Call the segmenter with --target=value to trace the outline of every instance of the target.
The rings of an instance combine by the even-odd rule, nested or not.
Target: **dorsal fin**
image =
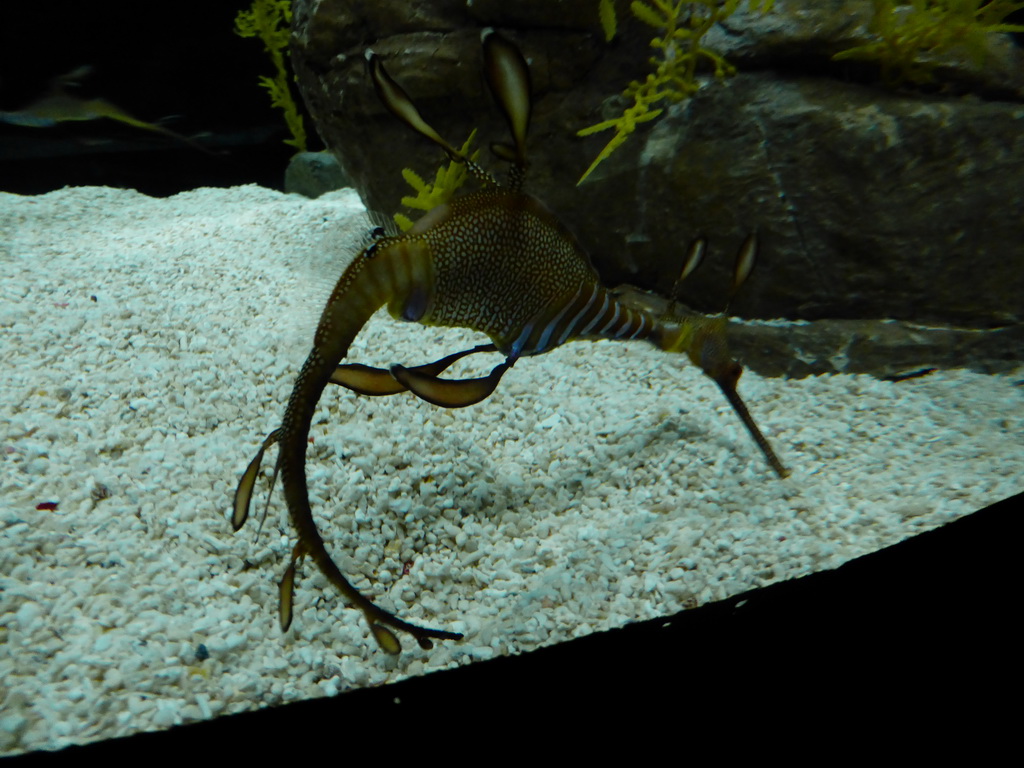
[[[738,250],[734,265],[731,286],[720,315],[727,315],[731,302],[754,268],[758,249],[758,241],[756,233],[751,233],[745,239]],[[679,297],[682,284],[703,262],[706,251],[706,239],[702,235],[691,242],[679,276],[676,280],[669,295],[670,304],[666,314],[672,314]]]
[[[525,170],[526,164],[525,143],[531,115],[531,81],[528,66],[521,52],[513,43],[488,27],[483,30],[481,35],[485,73],[488,84],[508,124],[515,146],[514,161],[504,145],[495,145],[491,148],[501,159],[511,160]]]
[[[439,135],[436,130],[423,119],[418,110],[403,88],[388,74],[378,56],[368,48],[365,53],[372,82],[381,101],[393,114],[414,130],[432,141],[442,148],[451,159],[464,162],[466,158]]]
[[[498,186],[493,177],[465,154],[448,143],[422,116],[406,92],[387,72],[378,56],[368,48],[364,54],[367,62],[371,78],[378,96],[390,112],[414,130],[442,148],[452,162],[465,164],[473,176],[486,186]]]
[[[733,298],[753,270],[756,261],[758,242],[756,233],[751,233],[746,238],[738,251],[734,267],[732,284],[723,313],[726,314]]]

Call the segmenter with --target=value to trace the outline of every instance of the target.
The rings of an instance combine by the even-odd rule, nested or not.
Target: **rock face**
[[[286,192],[301,195],[314,199],[326,192],[351,186],[351,180],[345,176],[337,160],[330,152],[301,152],[293,156],[286,170],[284,187]]]
[[[472,0],[294,0],[292,59],[302,92],[320,134],[371,209],[392,214],[410,191],[399,171],[408,166],[429,179],[444,159],[440,152],[385,111],[367,78],[363,53],[371,46],[433,126],[458,146],[476,126],[479,146],[507,139],[507,130],[480,75],[480,29],[492,25],[517,43],[530,64],[534,87],[527,189],[551,207],[579,238],[608,284],[626,282],[664,295],[672,287],[689,240],[702,233],[710,242],[706,264],[684,285],[683,302],[705,312],[723,308],[734,252],[750,230],[759,232],[760,265],[729,308],[740,317],[813,321],[797,333],[774,324],[738,337],[756,337],[740,356],[755,368],[793,374],[838,370],[867,370],[888,374],[921,365],[969,365],[986,370],[1010,368],[1024,357],[1024,57],[1006,35],[992,37],[992,52],[983,62],[950,60],[938,72],[945,87],[896,91],[877,85],[871,65],[832,62],[830,55],[866,40],[870,0],[822,0],[807,11],[780,0],[769,15],[737,13],[704,40],[738,67],[740,74],[725,81],[710,79],[696,95],[642,126],[579,187],[575,183],[612,135],[606,132],[579,139],[578,129],[619,115],[629,103],[619,94],[630,80],[646,77],[653,29],[632,18],[620,2],[619,35],[606,44],[597,19],[597,0]],[[786,339],[806,338],[816,327],[822,335],[796,366],[779,365]],[[877,336],[885,355],[849,355],[851,326],[861,341]],[[503,163],[484,149],[481,162],[501,174]]]

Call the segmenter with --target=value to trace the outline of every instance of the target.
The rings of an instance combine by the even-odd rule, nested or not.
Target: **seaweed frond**
[[[400,203],[408,208],[421,211],[428,211],[449,201],[457,190],[463,185],[469,175],[466,164],[452,160],[438,168],[433,183],[428,183],[412,169],[406,168],[402,170],[402,176],[415,192],[416,196],[403,196]],[[468,152],[477,132],[474,128],[459,151],[463,156],[467,156],[475,163],[479,158],[479,149],[470,156]],[[394,213],[394,219],[401,231],[406,231],[413,226],[413,221],[407,216],[401,213]]]
[[[289,25],[292,17],[291,0],[255,0],[248,11],[240,11],[235,19],[235,33],[242,37],[259,37],[271,58],[275,71],[274,77],[261,76],[258,83],[270,93],[272,106],[282,110],[292,138],[285,139],[284,143],[295,147],[301,152],[306,151],[306,134],[302,117],[292,96],[284,58],[290,35]]]
[[[742,0],[697,0],[690,2],[678,0],[633,0],[630,5],[631,12],[638,20],[656,29],[660,33],[649,42],[658,54],[649,60],[654,69],[643,82],[633,80],[622,94],[634,102],[619,117],[578,130],[577,135],[582,137],[613,128],[616,133],[576,183],[581,184],[602,161],[623,143],[639,124],[657,118],[664,110],[653,106],[663,102],[677,102],[692,96],[700,87],[695,78],[698,65],[703,60],[711,63],[716,77],[722,78],[735,74],[735,68],[720,54],[702,45],[702,38],[716,24],[734,14]],[[602,27],[608,40],[614,36],[617,24],[612,0],[601,0],[599,10]],[[751,11],[768,12],[774,4],[774,0],[747,0]]]
[[[614,7],[614,0],[600,0],[599,5],[599,16],[606,42],[610,42],[615,37],[617,30],[617,20]]]
[[[833,56],[834,60],[854,59],[872,61],[879,63],[882,80],[891,86],[906,82],[921,84],[932,82],[934,69],[941,63],[941,57],[954,49],[961,49],[980,65],[987,54],[988,37],[993,33],[1008,32],[1024,32],[1024,25],[1004,24],[1003,20],[1011,13],[1024,8],[1024,2],[1011,2],[1007,0],[873,0],[874,14],[867,28],[875,39],[871,42],[842,51]]]

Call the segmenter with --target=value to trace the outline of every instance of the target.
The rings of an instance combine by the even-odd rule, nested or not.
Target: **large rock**
[[[1024,356],[1021,328],[1024,311],[1024,104],[1024,58],[1005,36],[995,36],[985,65],[953,56],[939,73],[946,89],[891,91],[875,85],[871,65],[831,62],[831,54],[866,40],[869,0],[826,0],[806,10],[781,1],[768,16],[739,13],[708,35],[706,43],[730,57],[742,74],[723,82],[710,80],[693,99],[672,107],[657,121],[643,125],[580,187],[575,183],[612,134],[577,138],[578,129],[619,114],[628,104],[619,94],[629,80],[645,76],[652,29],[631,18],[620,3],[619,37],[606,44],[597,23],[596,0],[526,1],[296,0],[292,57],[303,94],[319,131],[371,209],[393,214],[409,190],[399,173],[404,166],[430,177],[444,156],[384,110],[365,73],[364,50],[371,46],[414,99],[427,120],[456,145],[478,126],[483,146],[508,134],[480,75],[480,29],[493,25],[517,42],[530,63],[535,93],[527,189],[550,205],[578,236],[608,283],[628,282],[663,294],[673,285],[687,242],[701,233],[712,243],[707,263],[685,285],[684,302],[707,312],[723,308],[734,251],[751,229],[760,233],[761,265],[729,308],[741,317],[856,321],[862,340],[866,321],[897,320],[910,345],[899,366],[968,364],[985,369],[1004,368]],[[875,356],[832,355],[796,366],[801,372],[852,370],[894,371]],[[779,344],[756,344],[740,355],[759,368],[796,372],[756,353]],[[958,343],[963,329],[1004,328],[998,342]],[[820,325],[829,347],[848,348],[847,325]],[[785,339],[793,333],[765,324],[763,333]],[[931,327],[928,344],[913,345],[921,326]],[[892,350],[892,324],[876,329]],[[487,166],[503,172],[500,160],[484,157]],[[951,334],[948,346],[935,339],[945,329]]]

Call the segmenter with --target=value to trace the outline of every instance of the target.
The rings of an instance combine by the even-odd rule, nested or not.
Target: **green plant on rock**
[[[291,0],[255,0],[248,11],[240,11],[235,19],[235,32],[242,37],[260,37],[275,67],[274,77],[260,76],[259,83],[270,93],[272,106],[281,109],[292,137],[283,141],[287,144],[293,146],[301,152],[306,151],[306,134],[302,117],[291,94],[288,72],[285,63],[285,54],[290,34],[289,25],[292,17]]]
[[[660,32],[649,42],[658,54],[649,59],[654,69],[643,81],[632,81],[622,94],[634,102],[618,117],[581,129],[576,135],[583,136],[614,129],[615,134],[578,181],[582,183],[596,167],[626,140],[639,124],[653,120],[663,112],[663,108],[655,105],[680,101],[693,95],[700,87],[696,80],[697,65],[705,60],[713,66],[715,76],[721,78],[734,74],[736,70],[723,56],[701,45],[704,35],[717,23],[731,16],[743,0],[698,0],[689,2],[677,0],[633,0],[630,5],[632,15]],[[599,15],[606,39],[611,40],[618,30],[613,0],[600,0]],[[748,0],[750,9],[768,12],[774,4],[774,0]]]
[[[942,57],[955,49],[964,50],[979,66],[985,59],[989,37],[992,33],[1009,32],[1024,32],[1024,25],[1004,24],[1003,20],[1013,11],[1024,9],[1024,2],[1010,2],[1006,0],[873,0],[874,14],[867,28],[876,39],[833,55],[834,60],[854,59],[874,61],[880,65],[882,79],[891,86],[906,82],[921,84],[933,81],[933,71],[941,62]]]
[[[417,195],[402,197],[401,203],[408,208],[421,211],[428,211],[449,201],[457,190],[463,185],[469,175],[466,164],[452,160],[446,165],[438,168],[433,183],[428,183],[412,169],[406,168],[402,170],[402,176],[413,189]],[[472,162],[477,162],[480,154],[479,149],[471,155],[467,154],[476,134],[476,129],[473,129],[466,141],[459,150],[463,157],[468,156]],[[401,213],[395,213],[394,218],[401,231],[406,231],[413,226],[413,221],[407,216]]]

